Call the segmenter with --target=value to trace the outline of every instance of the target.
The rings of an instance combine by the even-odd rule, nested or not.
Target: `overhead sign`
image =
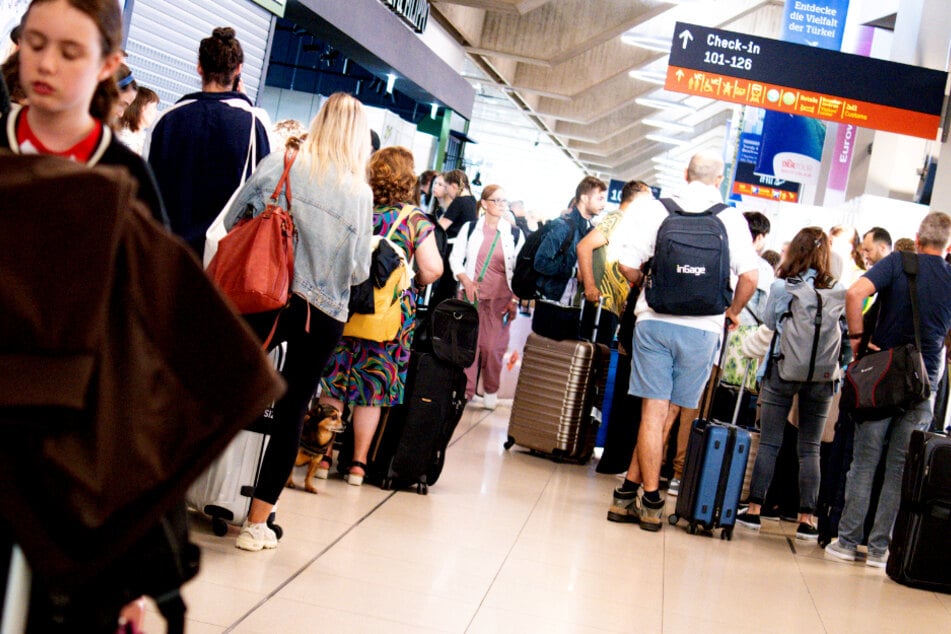
[[[677,22],[665,86],[669,90],[820,119],[914,136],[934,140],[939,126],[947,73],[933,70],[765,38]]]
[[[279,17],[283,17],[286,9],[287,0],[251,0],[268,10]]]
[[[429,0],[381,0],[383,4],[387,6],[418,33],[423,33],[427,25],[430,11]]]
[[[833,50],[840,50],[842,42],[849,0],[815,0],[811,1],[793,0],[786,0],[784,8],[782,36],[783,41],[796,43]]]

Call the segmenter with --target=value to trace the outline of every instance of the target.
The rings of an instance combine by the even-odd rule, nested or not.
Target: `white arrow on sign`
[[[682,45],[683,49],[686,49],[689,42],[694,39],[690,31],[689,30],[685,30],[677,36],[682,40]]]
[[[679,82],[680,81],[682,80],[684,76],[684,71],[680,69],[679,68],[675,74]]]

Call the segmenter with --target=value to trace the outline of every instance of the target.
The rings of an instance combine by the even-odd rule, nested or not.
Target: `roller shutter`
[[[274,16],[264,8],[248,0],[135,0],[127,4],[131,10],[126,47],[129,63],[139,84],[152,88],[161,98],[160,110],[164,110],[183,95],[201,90],[200,78],[196,70],[199,44],[200,40],[211,35],[214,28],[220,26],[233,26],[244,51],[244,64],[242,76],[246,93],[256,103],[258,90],[262,86],[267,62],[269,36]]]

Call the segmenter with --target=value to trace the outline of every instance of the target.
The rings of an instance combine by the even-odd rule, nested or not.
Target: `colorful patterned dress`
[[[396,340],[385,342],[378,342],[351,337],[342,337],[328,362],[321,384],[323,394],[350,404],[380,407],[400,404],[403,399],[405,378],[415,323],[416,299],[414,285],[405,291],[401,300],[402,320],[401,328]],[[405,251],[408,258],[412,259],[417,248],[434,230],[433,224],[420,209],[416,208],[394,232],[390,239]],[[374,210],[374,235],[385,235],[398,217],[401,206],[379,207]]]

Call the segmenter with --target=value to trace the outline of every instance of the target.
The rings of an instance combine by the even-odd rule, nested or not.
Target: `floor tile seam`
[[[481,414],[481,416],[477,416],[476,419],[464,432],[460,434],[448,444],[447,448],[451,447],[457,443],[488,419],[493,412],[489,410],[484,410]]]
[[[489,609],[513,615],[529,616],[533,618],[538,618],[538,615],[529,612],[516,610],[508,608],[493,606],[487,606]],[[622,630],[607,629],[585,623],[578,623],[581,625],[590,630],[601,632],[609,632],[613,633],[626,631]],[[557,622],[557,619],[546,619],[544,620]]]
[[[561,465],[553,463],[550,468],[549,475],[545,483],[541,488],[530,511],[528,512],[522,525],[512,542],[504,557],[500,563],[487,588],[470,619],[465,631],[468,632],[481,609],[485,606],[485,602],[488,596],[498,579],[502,569],[504,568],[521,536],[532,517],[546,491],[550,485],[558,469]]]
[[[286,579],[275,587],[234,622],[223,631],[228,634],[274,597],[336,545],[346,537],[356,528],[399,492],[393,491],[372,508],[322,549],[309,560],[302,565]]]
[[[803,568],[801,559],[807,559],[814,560],[815,558],[805,556],[801,557],[798,555],[792,538],[786,537],[793,552],[795,563],[803,585],[810,599],[823,632],[827,634],[829,631],[826,621],[821,610],[817,602],[816,597],[807,579]]]

